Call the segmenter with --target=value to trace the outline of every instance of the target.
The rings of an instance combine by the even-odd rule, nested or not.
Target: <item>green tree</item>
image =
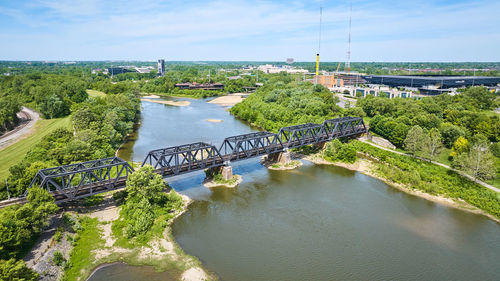
[[[457,139],[454,143],[452,148],[450,152],[450,156],[453,157],[466,151],[468,148],[469,143],[465,137],[460,136]]]
[[[476,179],[480,179],[485,180],[493,178],[496,176],[495,164],[495,160],[493,155],[490,150],[487,142],[483,141],[479,141],[474,143],[468,152],[462,153],[455,157],[453,162],[453,166],[471,175]]]
[[[450,123],[443,123],[440,128],[443,141],[443,143],[447,148],[451,148],[457,139],[462,136],[463,138],[465,135],[465,131],[461,128]]]
[[[20,260],[10,259],[8,260],[0,260],[0,281],[33,281],[38,280],[38,273],[27,267],[24,261]]]
[[[423,143],[424,130],[418,125],[414,125],[416,126],[411,127],[407,134],[407,135],[404,142],[404,146],[407,151],[414,155],[418,152],[422,150],[424,144]]]
[[[127,237],[132,237],[144,234],[150,229],[154,222],[155,218],[155,206],[161,202],[166,200],[166,195],[162,192],[165,187],[165,183],[160,175],[156,174],[152,166],[147,165],[134,172],[129,177],[126,184],[126,190],[127,194],[126,201],[122,211],[124,218],[127,223],[126,232]]]
[[[424,144],[425,142],[424,150],[429,157],[430,159],[434,159],[434,157],[438,154],[441,147],[442,147],[441,136],[439,130],[435,128],[432,128],[429,132],[426,138]]]
[[[126,201],[131,204],[138,204],[144,197],[149,203],[154,204],[161,200],[161,196],[162,192],[166,185],[161,176],[157,174],[152,166],[147,165],[142,167],[129,176],[127,180],[126,187],[127,196]]]

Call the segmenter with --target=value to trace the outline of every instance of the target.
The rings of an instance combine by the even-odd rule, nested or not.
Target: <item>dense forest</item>
[[[242,119],[254,124],[267,130],[276,132],[280,128],[288,125],[312,122],[320,123],[325,119],[332,118],[342,113],[341,108],[336,105],[338,98],[333,96],[331,92],[322,86],[309,83],[295,82],[292,76],[284,74],[274,75],[263,87],[258,89],[256,93],[251,95],[243,102],[234,106],[230,112]]]
[[[87,99],[86,89],[88,88],[88,83],[77,77],[61,75],[37,74],[27,74],[29,75],[0,76],[0,101],[6,102],[11,101],[8,105],[10,109],[18,109],[19,103],[32,108],[40,112],[44,118],[48,119],[62,117],[69,115],[71,106],[76,103],[81,103]]]

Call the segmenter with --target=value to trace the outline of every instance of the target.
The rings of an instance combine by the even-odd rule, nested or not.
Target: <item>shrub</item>
[[[62,227],[58,227],[56,232],[53,237],[54,240],[58,242],[61,241],[61,240],[63,236],[63,231]]]
[[[62,253],[60,251],[56,250],[57,251],[54,251],[52,259],[53,264],[57,265],[58,266],[62,266],[65,261],[65,260]]]

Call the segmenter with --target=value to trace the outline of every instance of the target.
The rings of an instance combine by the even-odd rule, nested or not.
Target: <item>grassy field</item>
[[[95,90],[89,89],[86,90],[88,95],[94,97],[103,97],[107,95],[103,92]]]
[[[0,162],[0,180],[4,181],[8,177],[9,173],[9,168],[14,165],[21,161],[27,152],[33,147],[45,136],[52,132],[57,128],[62,127],[71,128],[70,116],[58,119],[40,119],[35,125],[34,129],[34,133],[14,144],[0,151],[0,159],[3,159]]]

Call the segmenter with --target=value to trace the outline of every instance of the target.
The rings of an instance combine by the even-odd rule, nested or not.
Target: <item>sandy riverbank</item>
[[[141,98],[141,101],[156,103],[169,105],[174,106],[186,106],[190,105],[190,102],[188,101],[176,101],[160,100],[156,100],[144,98]]]
[[[86,216],[97,218],[100,223],[102,238],[105,242],[104,246],[98,249],[93,252],[96,268],[92,271],[94,272],[103,264],[109,264],[115,262],[123,262],[133,265],[147,265],[154,266],[160,270],[169,270],[163,265],[172,264],[176,264],[176,267],[183,269],[180,279],[186,281],[200,281],[214,279],[201,267],[201,263],[195,258],[184,253],[173,237],[170,226],[176,218],[182,215],[193,201],[188,197],[184,195],[180,195],[183,201],[183,208],[169,221],[169,225],[165,228],[161,237],[154,238],[145,246],[138,248],[124,248],[115,246],[116,238],[113,237],[111,226],[113,221],[119,219],[119,215],[120,207],[114,204],[102,210],[98,209],[85,214]]]
[[[97,230],[99,234],[100,241],[95,241],[96,245],[88,257],[89,264],[81,269],[77,280],[85,280],[100,268],[119,262],[137,266],[154,266],[157,271],[167,271],[181,280],[188,281],[213,280],[217,277],[203,268],[199,260],[185,253],[175,240],[171,230],[171,224],[186,211],[188,207],[193,201],[188,197],[181,194],[183,206],[168,223],[160,236],[154,237],[145,245],[125,248],[116,244],[118,238],[113,235],[112,226],[113,221],[120,219],[119,213],[121,207],[117,205],[111,194],[107,194],[101,203],[92,207],[83,207],[81,203],[74,205],[69,205],[64,208],[68,212],[97,219]],[[62,275],[62,268],[54,265],[50,261],[55,250],[60,250],[68,260],[72,245],[66,238],[76,234],[64,231],[63,238],[60,242],[55,242],[53,237],[56,229],[62,225],[61,212],[55,218],[50,228],[44,231],[41,238],[29,253],[25,259],[28,265],[40,273],[45,281],[59,280]]]
[[[473,206],[462,200],[456,200],[443,196],[434,195],[418,190],[414,189],[409,186],[393,182],[376,174],[373,170],[373,162],[367,159],[359,159],[354,163],[332,162],[328,161],[321,157],[319,153],[300,157],[303,159],[318,165],[332,165],[346,168],[350,170],[359,172],[368,176],[378,179],[395,188],[408,194],[422,198],[439,204],[469,212],[486,216],[492,220],[500,224],[500,220],[492,215],[485,212]]]
[[[218,97],[208,102],[208,103],[217,104],[223,106],[232,106],[238,103],[239,103],[245,99],[242,94],[229,94],[229,95]]]
[[[223,122],[223,120],[217,119],[206,119],[207,122],[215,123],[219,123]]]
[[[152,94],[147,94],[149,95],[142,96],[141,98],[149,99],[152,98],[160,98],[160,96]]]

